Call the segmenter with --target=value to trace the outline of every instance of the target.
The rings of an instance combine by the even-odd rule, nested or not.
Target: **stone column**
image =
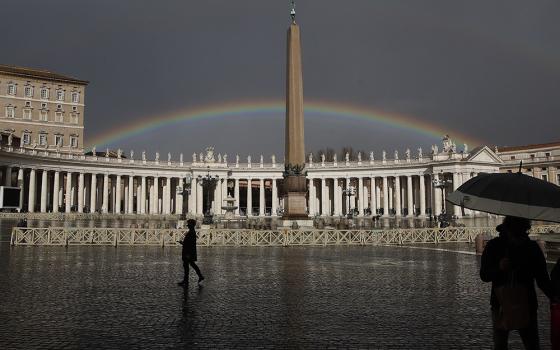
[[[338,178],[335,177],[333,180],[333,187],[334,211],[334,215],[341,215],[340,208],[340,204],[341,198],[339,183]]]
[[[423,217],[426,215],[426,193],[425,182],[425,178],[423,174],[419,175],[419,192],[420,216]]]
[[[115,199],[116,203],[115,204],[115,208],[114,212],[118,214],[121,214],[122,189],[121,179],[121,175],[117,175],[116,178],[115,195]]]
[[[202,183],[203,182],[199,181],[197,183],[197,193],[196,202],[197,208],[196,213],[199,214],[204,214],[203,211],[204,210],[203,203],[203,190]]]
[[[134,176],[130,175],[128,177],[128,209],[127,213],[129,214],[133,214],[134,212]]]
[[[326,180],[323,176],[321,179],[321,216],[327,216],[328,214],[328,209],[327,211],[328,203],[328,199],[326,187]]]
[[[158,214],[160,213],[159,206],[159,177],[154,177],[153,182],[154,180],[153,187],[153,195],[154,199],[153,214]]]
[[[272,197],[271,212],[271,216],[277,216],[278,193],[277,190],[276,179],[274,178],[271,179],[272,183]]]
[[[29,185],[28,206],[28,211],[31,213],[35,212],[36,191],[36,172],[35,168],[30,170]]]
[[[65,202],[65,210],[66,214],[71,212],[72,194],[72,173],[67,171],[66,175]]]
[[[453,174],[453,191],[457,190],[457,189],[460,185],[459,173],[455,172]],[[461,217],[461,207],[457,205],[454,205],[449,202],[445,203],[450,206],[453,206],[453,214],[458,217]]]
[[[265,196],[264,179],[261,178],[260,180],[259,191],[259,215],[261,216],[265,216]]]
[[[11,186],[12,182],[12,168],[11,166],[7,166],[6,169],[6,174],[4,184],[6,186]]]
[[[410,217],[414,216],[414,212],[413,193],[413,185],[412,176],[408,174],[407,179],[407,201],[408,215],[406,215]]]
[[[146,214],[146,192],[147,188],[146,183],[146,176],[142,176],[141,179],[141,187],[139,200],[140,202],[138,208],[140,209],[140,213],[142,214]]]
[[[95,213],[97,209],[97,174],[93,173],[91,175],[90,187],[91,185],[90,192],[90,211],[91,213]]]
[[[183,208],[185,188],[184,189],[185,179],[183,178],[177,178],[177,186],[175,189],[176,198],[175,199],[175,214],[179,215],[183,213]],[[182,191],[177,191],[177,187],[181,187]]]
[[[188,204],[187,202],[188,209],[187,207],[187,212],[192,213],[196,213],[197,192],[197,179],[194,177],[191,178],[190,189],[190,193],[188,197]]]
[[[363,216],[364,210],[364,193],[363,178],[364,177],[360,176],[358,178],[358,206],[359,216]]]
[[[401,193],[401,191],[400,176],[395,176],[395,206],[396,214],[397,216],[401,216],[402,212]]]
[[[371,213],[372,215],[376,215],[377,208],[376,197],[376,190],[375,177],[371,177],[370,180],[370,203]]]
[[[18,170],[17,181],[17,185],[20,189],[20,199],[19,204],[20,208],[20,210],[23,205],[24,193],[24,169],[20,167]]]
[[[239,180],[237,177],[235,180],[234,195],[236,202],[236,204],[234,204],[238,207],[235,210],[235,215],[238,216],[239,216],[240,212],[239,208],[240,204],[240,195],[239,184]]]
[[[77,199],[78,211],[79,213],[83,213],[84,201],[84,173],[80,171],[78,178],[78,201]]]
[[[376,205],[376,209],[378,209],[382,207],[381,196],[381,187],[378,182],[379,181],[375,181],[375,193],[376,197],[375,199]]]
[[[47,192],[48,194],[47,188],[48,178],[48,174],[47,170],[42,170],[41,185],[41,189],[40,208],[40,212],[42,213],[46,213],[47,211]],[[10,173],[11,175],[11,171],[10,169]]]
[[[433,190],[434,206],[433,211],[435,215],[437,215],[441,214],[441,204],[442,198],[440,189],[435,187],[436,186],[432,186]],[[433,176],[434,181],[438,181],[439,179],[439,173],[434,173]]]
[[[109,205],[109,176],[106,172],[104,175],[103,182],[103,190],[102,207],[102,211],[104,214],[108,213]]]
[[[166,177],[166,185],[165,194],[166,192],[165,199],[165,214],[171,214],[171,179],[168,175],[168,177]]]
[[[59,170],[54,172],[53,183],[53,187],[52,192],[53,190],[52,205],[52,212],[56,213],[57,211],[58,213],[59,199],[60,178],[60,174]]]
[[[253,179],[249,178],[247,180],[247,216],[252,216],[252,180]]]
[[[228,179],[227,177],[223,179],[223,180],[221,188],[221,201],[219,206],[222,214],[225,214],[224,210],[221,207],[227,203],[223,201],[228,197],[227,189],[228,187]]]
[[[388,218],[389,214],[389,206],[388,199],[389,201],[388,186],[388,181],[387,176],[383,176],[382,180],[383,192],[383,216]]]
[[[309,180],[309,194],[308,205],[309,215],[314,217],[317,211],[315,207],[316,205],[316,189],[314,183],[314,178],[310,177]]]

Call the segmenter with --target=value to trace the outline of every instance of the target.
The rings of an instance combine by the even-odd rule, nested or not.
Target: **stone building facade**
[[[2,143],[43,150],[57,150],[65,153],[69,152],[78,154],[83,153],[85,94],[85,88],[89,82],[47,71],[13,66],[0,65],[0,131],[2,135]]]
[[[529,175],[560,185],[560,173],[558,170],[560,166],[560,142],[552,142],[554,143],[535,144],[523,146],[503,147],[498,147],[498,153],[504,164],[500,169],[504,172],[518,172],[521,164],[521,171]]]

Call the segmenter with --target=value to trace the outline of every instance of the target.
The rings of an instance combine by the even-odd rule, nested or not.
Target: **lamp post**
[[[438,217],[437,219],[439,224],[442,228],[449,226],[449,223],[447,219],[445,204],[445,188],[448,184],[452,183],[450,182],[452,181],[443,179],[443,173],[440,173],[440,177],[438,179],[434,179],[432,183],[435,188],[441,189],[442,193],[441,208],[441,213]]]
[[[181,194],[184,198],[185,194],[186,196],[190,195],[191,191],[191,188],[192,174],[188,172],[182,180],[181,186],[176,189],[177,194]],[[184,220],[185,219],[185,215],[184,208],[183,210],[180,215],[181,215],[181,219]]]
[[[215,186],[219,179],[219,175],[210,175],[209,171],[210,167],[208,165],[207,170],[207,174],[203,176],[198,174],[198,179],[201,183],[204,190],[205,188],[207,195],[207,208],[204,212],[203,224],[213,224],[213,213],[211,212],[210,199],[210,190]]]
[[[347,189],[343,189],[342,192],[343,196],[346,196],[347,198],[347,210],[348,210],[347,214],[347,218],[350,219],[353,217],[353,213],[350,209],[351,197],[355,195],[355,189],[354,187],[349,185]]]

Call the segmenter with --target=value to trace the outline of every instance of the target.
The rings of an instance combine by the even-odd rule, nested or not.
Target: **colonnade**
[[[25,209],[30,212],[93,212],[123,214],[180,214],[183,210],[183,191],[176,191],[183,187],[183,177],[121,175],[117,174],[76,172],[35,168],[19,168],[14,172],[13,167],[7,167],[4,176],[4,185],[21,187],[21,201]]]
[[[379,215],[384,217],[393,216],[411,217],[416,216],[438,215],[442,213],[444,197],[463,183],[478,173],[472,172],[456,172],[452,173],[415,174],[401,175],[365,176],[348,175],[344,177],[332,176],[318,176],[308,175],[309,187],[309,198],[308,207],[310,216],[335,216],[346,215],[351,212],[358,216]],[[460,207],[447,203],[445,210],[457,216],[472,215],[471,211],[467,210],[463,213]],[[434,186],[434,181],[446,181],[443,189]]]
[[[276,177],[267,175],[240,173],[218,179],[210,186],[206,186],[202,178],[160,174],[148,176],[142,175],[99,173],[7,166],[3,175],[3,184],[7,186],[17,186],[22,188],[21,201],[29,212],[93,212],[123,214],[143,214],[162,215],[190,213],[201,216],[208,209],[215,214],[225,214],[226,198],[231,197],[236,216],[276,216],[282,206],[279,189],[282,185],[281,173]],[[351,212],[359,216],[379,215],[384,217],[391,216],[402,216],[406,217],[436,215],[441,214],[444,197],[471,177],[476,176],[477,172],[455,172],[423,173],[400,175],[363,176],[349,175],[325,175],[309,172],[308,177],[308,212],[310,216],[341,216]],[[452,206],[446,210],[458,216],[477,214],[468,210],[462,211],[458,206]],[[434,186],[434,181],[446,180],[444,191]]]

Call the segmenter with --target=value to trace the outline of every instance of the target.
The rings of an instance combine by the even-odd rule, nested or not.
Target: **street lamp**
[[[347,207],[348,211],[347,214],[347,218],[351,219],[353,217],[353,213],[350,209],[351,197],[355,195],[355,189],[353,186],[349,185],[347,189],[343,189],[342,192],[343,196],[345,196],[348,198],[347,201]]]
[[[441,189],[442,193],[441,208],[441,213],[437,218],[440,225],[440,227],[445,227],[449,226],[449,221],[448,223],[447,218],[445,204],[445,188],[448,184],[453,183],[449,180],[445,180],[443,177],[443,173],[440,173],[440,178],[436,179],[435,178],[432,182],[435,189],[436,188]]]
[[[184,198],[185,194],[186,196],[190,195],[192,188],[191,190],[192,175],[191,173],[187,173],[185,177],[182,179],[181,186],[178,186],[176,189],[177,194],[181,194]],[[181,219],[184,220],[185,218],[185,213],[181,211]]]
[[[198,179],[202,185],[203,189],[206,189],[207,197],[207,207],[204,213],[203,224],[213,224],[213,213],[211,212],[210,199],[210,190],[215,187],[216,184],[219,180],[219,175],[210,175],[209,171],[210,167],[208,165],[207,170],[207,174],[203,176],[198,174]]]

